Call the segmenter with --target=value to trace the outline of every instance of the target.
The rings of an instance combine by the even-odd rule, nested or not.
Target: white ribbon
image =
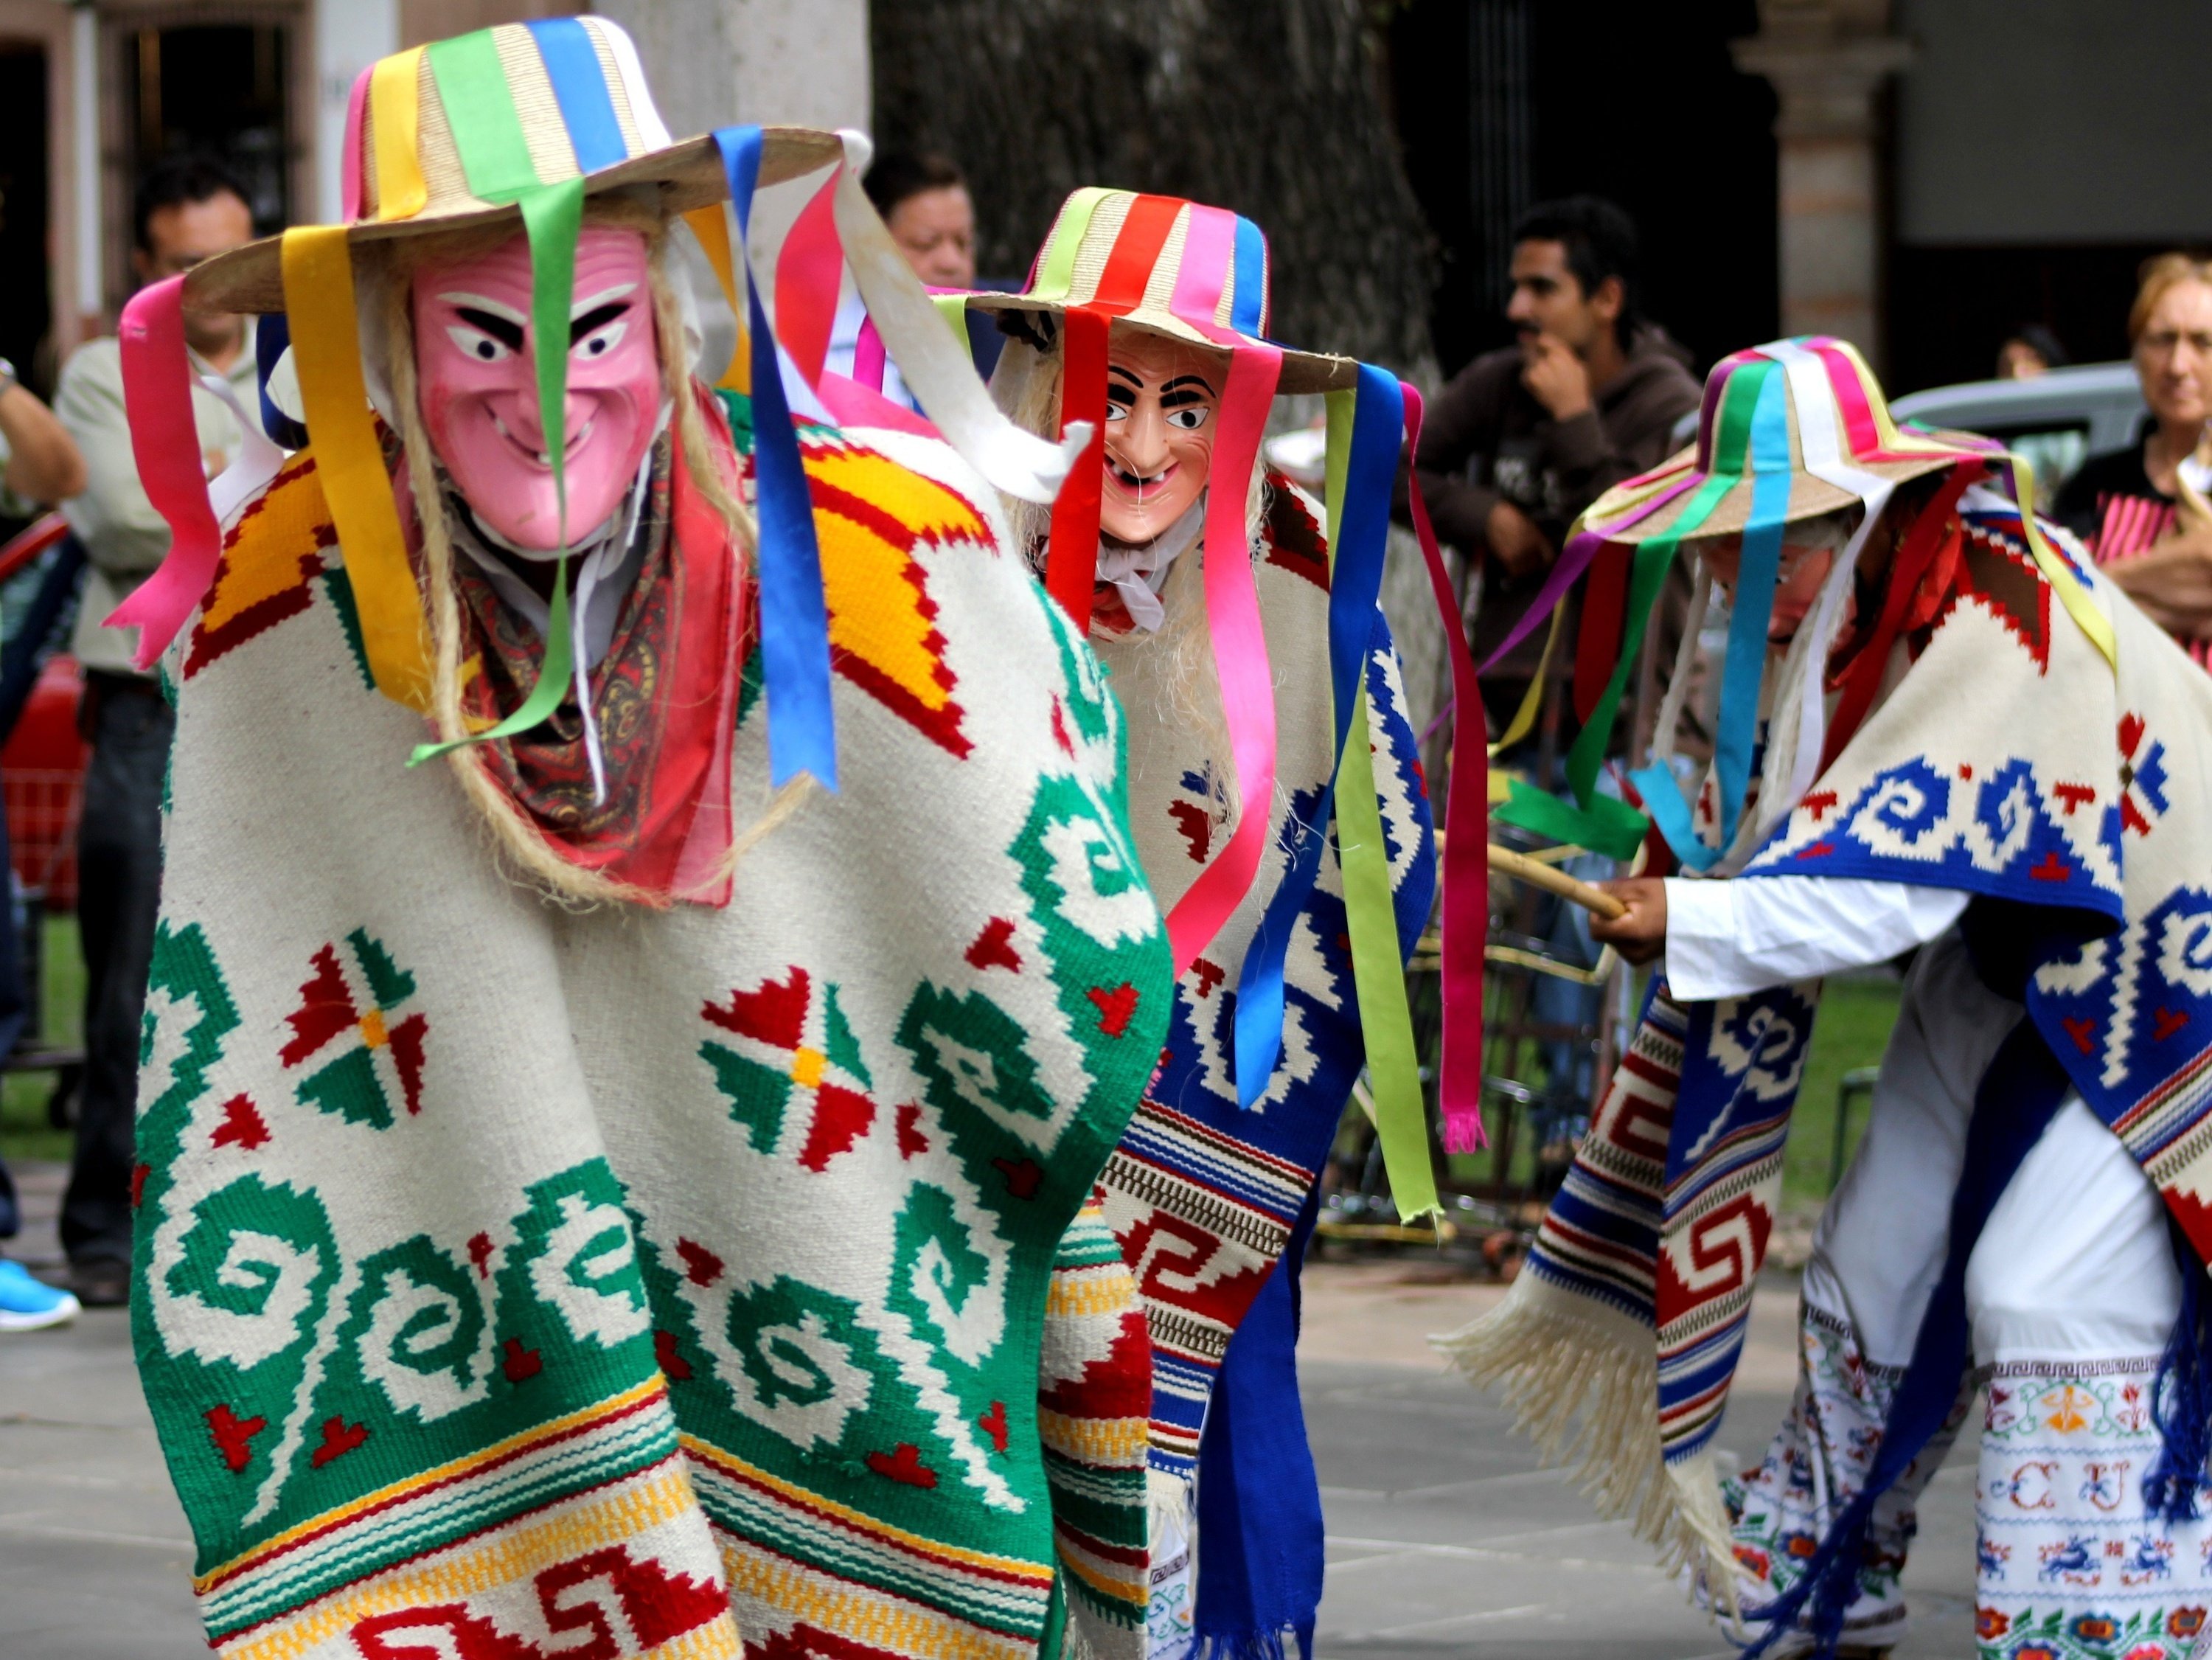
[[[286,459],[286,452],[267,437],[258,421],[248,416],[225,378],[214,374],[200,376],[200,384],[231,410],[242,433],[239,455],[208,486],[210,501],[219,525],[227,532],[245,504],[272,480]]]
[[[1780,789],[1772,788],[1778,770],[1777,733],[1770,727],[1768,763],[1762,768],[1762,790],[1754,816],[1757,827],[1740,838],[1715,873],[1731,874],[1750,858],[1779,822],[1794,810],[1815,780],[1826,734],[1826,667],[1855,578],[1856,564],[1896,486],[1893,480],[1855,466],[1845,459],[1826,365],[1817,354],[1792,342],[1780,342],[1762,350],[1784,368],[1797,420],[1800,448],[1806,472],[1858,498],[1864,514],[1827,575],[1803,633],[1803,651],[1785,666],[1785,683],[1774,707],[1773,723],[1786,721],[1792,696],[1797,704],[1796,740],[1786,781]]]
[[[994,487],[1019,500],[1049,504],[1092,435],[1090,423],[1074,423],[1057,445],[1016,427],[997,407],[977,375],[964,339],[955,337],[858,183],[872,155],[872,141],[857,131],[844,128],[838,132],[845,155],[834,200],[835,218],[859,292],[890,356],[922,410],[957,452]]]

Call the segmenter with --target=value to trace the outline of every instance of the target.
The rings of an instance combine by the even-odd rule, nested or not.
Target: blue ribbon
[[[590,32],[577,18],[562,17],[526,21],[538,48],[572,144],[580,172],[587,175],[629,159],[629,151],[607,89],[605,76]]]
[[[1233,258],[1231,327],[1241,333],[1257,338],[1261,333],[1263,308],[1267,295],[1267,246],[1264,234],[1254,222],[1239,216],[1237,220]]]
[[[810,490],[784,391],[775,339],[749,268],[743,274],[749,304],[763,676],[767,709],[772,786],[779,787],[804,771],[833,792],[838,787],[827,611]],[[738,227],[742,260],[761,155],[763,131],[757,125],[724,127],[714,133]]]
[[[305,426],[287,416],[272,400],[269,390],[270,378],[283,354],[289,347],[289,319],[286,313],[279,312],[263,314],[257,320],[254,345],[259,413],[264,434],[285,449],[296,451],[306,447],[309,440]]]
[[[1285,835],[1296,838],[1291,866],[1266,909],[1239,973],[1234,1035],[1234,1064],[1239,1103],[1249,1110],[1264,1095],[1280,1053],[1285,1015],[1285,964],[1289,941],[1318,878],[1337,780],[1341,772],[1349,725],[1376,629],[1379,593],[1404,418],[1403,396],[1395,374],[1360,364],[1343,505],[1331,568],[1328,626],[1335,761],[1307,824],[1291,819]]]
[[[1714,764],[1719,795],[1720,834],[1715,845],[1697,836],[1692,812],[1671,770],[1659,763],[1631,774],[1650,813],[1684,866],[1703,872],[1715,864],[1734,839],[1749,785],[1758,729],[1758,708],[1792,478],[1784,374],[1768,374],[1753,410],[1750,437],[1753,501],[1744,529],[1721,689]]]

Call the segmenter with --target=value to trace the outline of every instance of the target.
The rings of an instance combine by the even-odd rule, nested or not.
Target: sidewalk
[[[1316,1650],[1322,1660],[1719,1660],[1734,1654],[1621,1525],[1597,1522],[1584,1499],[1510,1433],[1503,1412],[1436,1362],[1425,1340],[1494,1304],[1503,1290],[1440,1277],[1434,1266],[1413,1262],[1314,1266],[1307,1283],[1304,1397],[1324,1490],[1330,1568]],[[167,1481],[131,1365],[126,1316],[98,1310],[66,1329],[0,1339],[0,1660],[185,1660],[207,1653],[191,1607],[189,1533]],[[1896,1660],[1970,1660],[1973,1465],[1956,1456],[1932,1485],[1906,1581],[1918,1616],[1917,1635],[1897,1651]],[[1794,1292],[1778,1284],[1759,1293],[1743,1372],[1721,1439],[1741,1455],[1757,1456],[1785,1409],[1794,1375]],[[34,1227],[10,1252],[36,1263],[58,1258],[50,1228],[61,1174],[52,1166],[18,1171]]]
[[[190,1582],[193,1553],[185,1519],[172,1488],[136,1378],[126,1310],[89,1310],[70,1329],[0,1336],[0,1660],[184,1660],[209,1653],[192,1608]],[[42,1272],[60,1268],[62,1256],[52,1227],[66,1170],[57,1164],[12,1167],[26,1214],[24,1233],[7,1244],[8,1254]]]
[[[1469,1284],[1416,1261],[1310,1267],[1301,1346],[1302,1394],[1323,1490],[1329,1566],[1316,1646],[1321,1660],[1727,1660],[1736,1654],[1623,1524],[1602,1523],[1570,1480],[1542,1468],[1495,1402],[1440,1367],[1425,1338],[1463,1324],[1501,1299],[1504,1287]],[[1915,1629],[1893,1660],[1972,1660],[1974,1438],[1967,1437],[1928,1489],[1905,1580]],[[1745,1356],[1718,1439],[1746,1462],[1756,1462],[1787,1409],[1796,1379],[1796,1288],[1785,1281],[1762,1284],[1755,1296]]]

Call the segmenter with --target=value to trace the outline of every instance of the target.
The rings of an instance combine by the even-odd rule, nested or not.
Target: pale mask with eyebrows
[[[550,555],[562,546],[560,519],[536,378],[531,254],[520,232],[490,254],[418,271],[411,296],[421,412],[434,448],[481,525],[519,552]],[[658,428],[662,383],[645,239],[637,231],[602,225],[584,228],[576,249],[565,411],[568,542],[582,544],[615,515],[633,483]]]
[[[1228,354],[1145,331],[1116,328],[1110,338],[1100,526],[1107,536],[1128,544],[1149,542],[1174,525],[1198,498],[1208,481],[1218,397],[1227,378]]]

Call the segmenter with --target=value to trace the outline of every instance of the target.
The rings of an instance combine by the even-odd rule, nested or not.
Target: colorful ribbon
[[[1237,1101],[1251,1108],[1264,1096],[1283,1046],[1283,966],[1292,934],[1318,878],[1338,781],[1352,759],[1347,747],[1353,706],[1364,680],[1382,583],[1382,552],[1389,541],[1389,496],[1398,467],[1398,435],[1405,420],[1405,406],[1395,377],[1362,363],[1357,390],[1329,393],[1329,705],[1335,722],[1328,776],[1305,822],[1292,817],[1282,830],[1292,858],[1260,922],[1237,979]]]
[[[1632,774],[1649,810],[1682,864],[1700,872],[1710,869],[1726,850],[1734,836],[1747,791],[1758,733],[1759,697],[1769,648],[1768,631],[1778,578],[1783,532],[1792,483],[1786,376],[1772,362],[1761,361],[1737,372],[1746,394],[1723,405],[1723,441],[1733,437],[1729,417],[1752,402],[1747,444],[1753,496],[1743,530],[1722,678],[1713,764],[1717,791],[1716,840],[1709,843],[1694,832],[1692,813],[1671,769],[1662,764]]]
[[[787,233],[778,256],[775,295],[775,323],[777,334],[793,367],[809,388],[819,384],[834,327],[844,256],[834,215],[835,196],[842,169],[833,170],[809,200]]]
[[[771,782],[777,787],[804,771],[834,792],[838,782],[826,604],[810,491],[784,392],[775,344],[756,283],[745,283],[752,392],[759,544],[757,553],[763,685],[769,717]],[[722,128],[714,134],[737,220],[740,258],[747,235],[763,143],[763,131],[757,125]]]
[[[1282,366],[1280,350],[1263,343],[1246,342],[1232,350],[1226,387],[1217,410],[1218,426],[1206,511],[1204,585],[1217,676],[1236,778],[1238,816],[1227,843],[1170,909],[1166,918],[1176,971],[1179,976],[1198,958],[1251,888],[1265,848],[1275,786],[1276,726],[1273,685],[1250,557],[1245,500]]]
[[[1412,480],[1408,504],[1444,629],[1457,711],[1445,806],[1439,923],[1441,1036],[1437,1095],[1447,1153],[1474,1152],[1487,1145],[1480,1111],[1485,957],[1488,910],[1488,752],[1477,672],[1460,618],[1457,599],[1416,477]],[[1403,382],[1409,453],[1417,453],[1424,408],[1420,393]]]
[[[180,274],[141,289],[125,307],[118,331],[121,365],[134,459],[149,500],[172,527],[172,545],[161,565],[105,620],[109,627],[137,626],[141,631],[135,661],[141,670],[150,669],[214,584],[222,538],[210,498],[191,400],[192,380],[182,319],[183,277]]]
[[[1328,393],[1331,447],[1327,543],[1330,559],[1328,629],[1334,730],[1332,769],[1306,821],[1292,817],[1284,829],[1292,857],[1246,952],[1237,983],[1234,1036],[1234,1067],[1240,1104],[1249,1110],[1265,1094],[1280,1053],[1285,1013],[1285,965],[1289,941],[1317,879],[1338,782],[1352,757],[1346,746],[1354,707],[1372,647],[1404,407],[1395,377],[1362,364],[1357,388]]]
[[[382,447],[367,393],[358,341],[353,271],[345,227],[297,227],[284,233],[282,252],[287,310],[293,325],[293,353],[306,423],[313,437],[318,476],[337,531],[371,674],[382,695],[420,712],[429,708],[429,653],[419,592],[406,550]]]

